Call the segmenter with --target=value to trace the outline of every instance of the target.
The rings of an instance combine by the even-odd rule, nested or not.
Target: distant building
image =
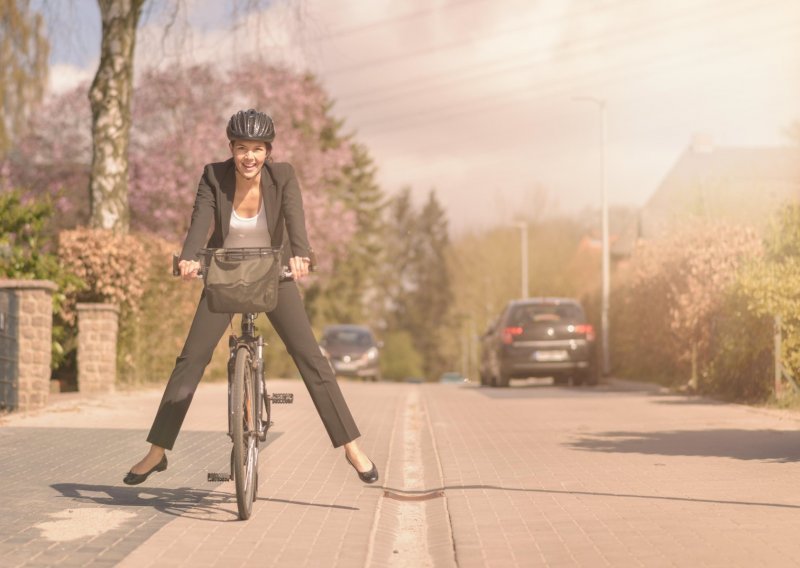
[[[697,136],[691,145],[682,154],[641,211],[637,230],[639,238],[650,239],[660,237],[690,222],[704,221],[725,221],[763,229],[772,216],[782,207],[791,202],[800,202],[800,147],[715,147],[709,137]]]

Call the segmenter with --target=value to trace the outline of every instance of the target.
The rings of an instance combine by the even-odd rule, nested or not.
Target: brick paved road
[[[206,484],[206,471],[225,469],[229,451],[224,433],[224,384],[201,385],[167,471],[133,489],[118,480],[146,448],[143,440],[160,394],[155,391],[115,395],[106,399],[59,404],[39,416],[6,418],[0,422],[0,471],[5,482],[0,489],[0,557],[2,566],[403,566],[800,566],[800,467],[800,415],[711,402],[617,385],[572,389],[522,382],[504,390],[463,386],[343,383],[343,389],[365,435],[362,443],[381,469],[382,479],[375,487],[360,484],[338,451],[332,450],[301,382],[275,380],[273,389],[295,391],[295,405],[276,408],[276,424],[260,474],[261,488],[253,517],[247,522],[237,522],[231,484]]]

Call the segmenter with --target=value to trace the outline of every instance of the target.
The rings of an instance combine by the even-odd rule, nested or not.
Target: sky
[[[800,117],[800,4],[795,0],[368,0],[305,0],[262,2],[260,10],[244,10],[245,1],[182,0],[177,32],[164,37],[164,24],[174,0],[148,0],[140,29],[135,63],[137,71],[174,62],[212,62],[224,69],[236,65],[243,55],[257,53],[266,60],[316,74],[335,102],[333,112],[368,150],[376,163],[378,181],[388,194],[407,186],[419,204],[434,190],[456,234],[548,215],[599,209],[602,197],[602,158],[604,149],[609,204],[641,207],[697,134],[709,138],[718,146],[776,146],[792,144],[784,131]],[[33,6],[46,6],[51,29],[51,91],[59,92],[93,76],[99,57],[100,20],[96,0],[38,1]],[[607,127],[606,144],[602,143],[603,102]]]

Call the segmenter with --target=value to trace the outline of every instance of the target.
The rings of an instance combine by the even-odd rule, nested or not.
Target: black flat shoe
[[[350,459],[346,453],[346,458],[348,462],[356,471],[361,481],[365,483],[372,483],[376,482],[379,478],[378,470],[373,462],[370,470],[366,472],[359,471]]]
[[[123,480],[124,483],[128,485],[137,485],[142,483],[154,472],[161,472],[167,469],[167,464],[168,464],[166,455],[164,455],[158,464],[143,474],[137,474],[129,471]]]

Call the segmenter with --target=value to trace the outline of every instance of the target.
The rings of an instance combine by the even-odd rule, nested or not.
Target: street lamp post
[[[528,277],[528,236],[527,229],[528,227],[526,222],[518,222],[514,224],[521,229],[521,298],[529,298]]]
[[[608,203],[606,154],[607,140],[607,104],[605,100],[593,97],[576,97],[575,100],[579,101],[590,102],[598,106],[601,114],[601,176],[602,204],[601,208],[602,228],[602,280],[601,331],[602,353],[602,370],[604,375],[608,375],[610,371],[609,336],[609,306],[610,284],[610,256],[609,233]]]

